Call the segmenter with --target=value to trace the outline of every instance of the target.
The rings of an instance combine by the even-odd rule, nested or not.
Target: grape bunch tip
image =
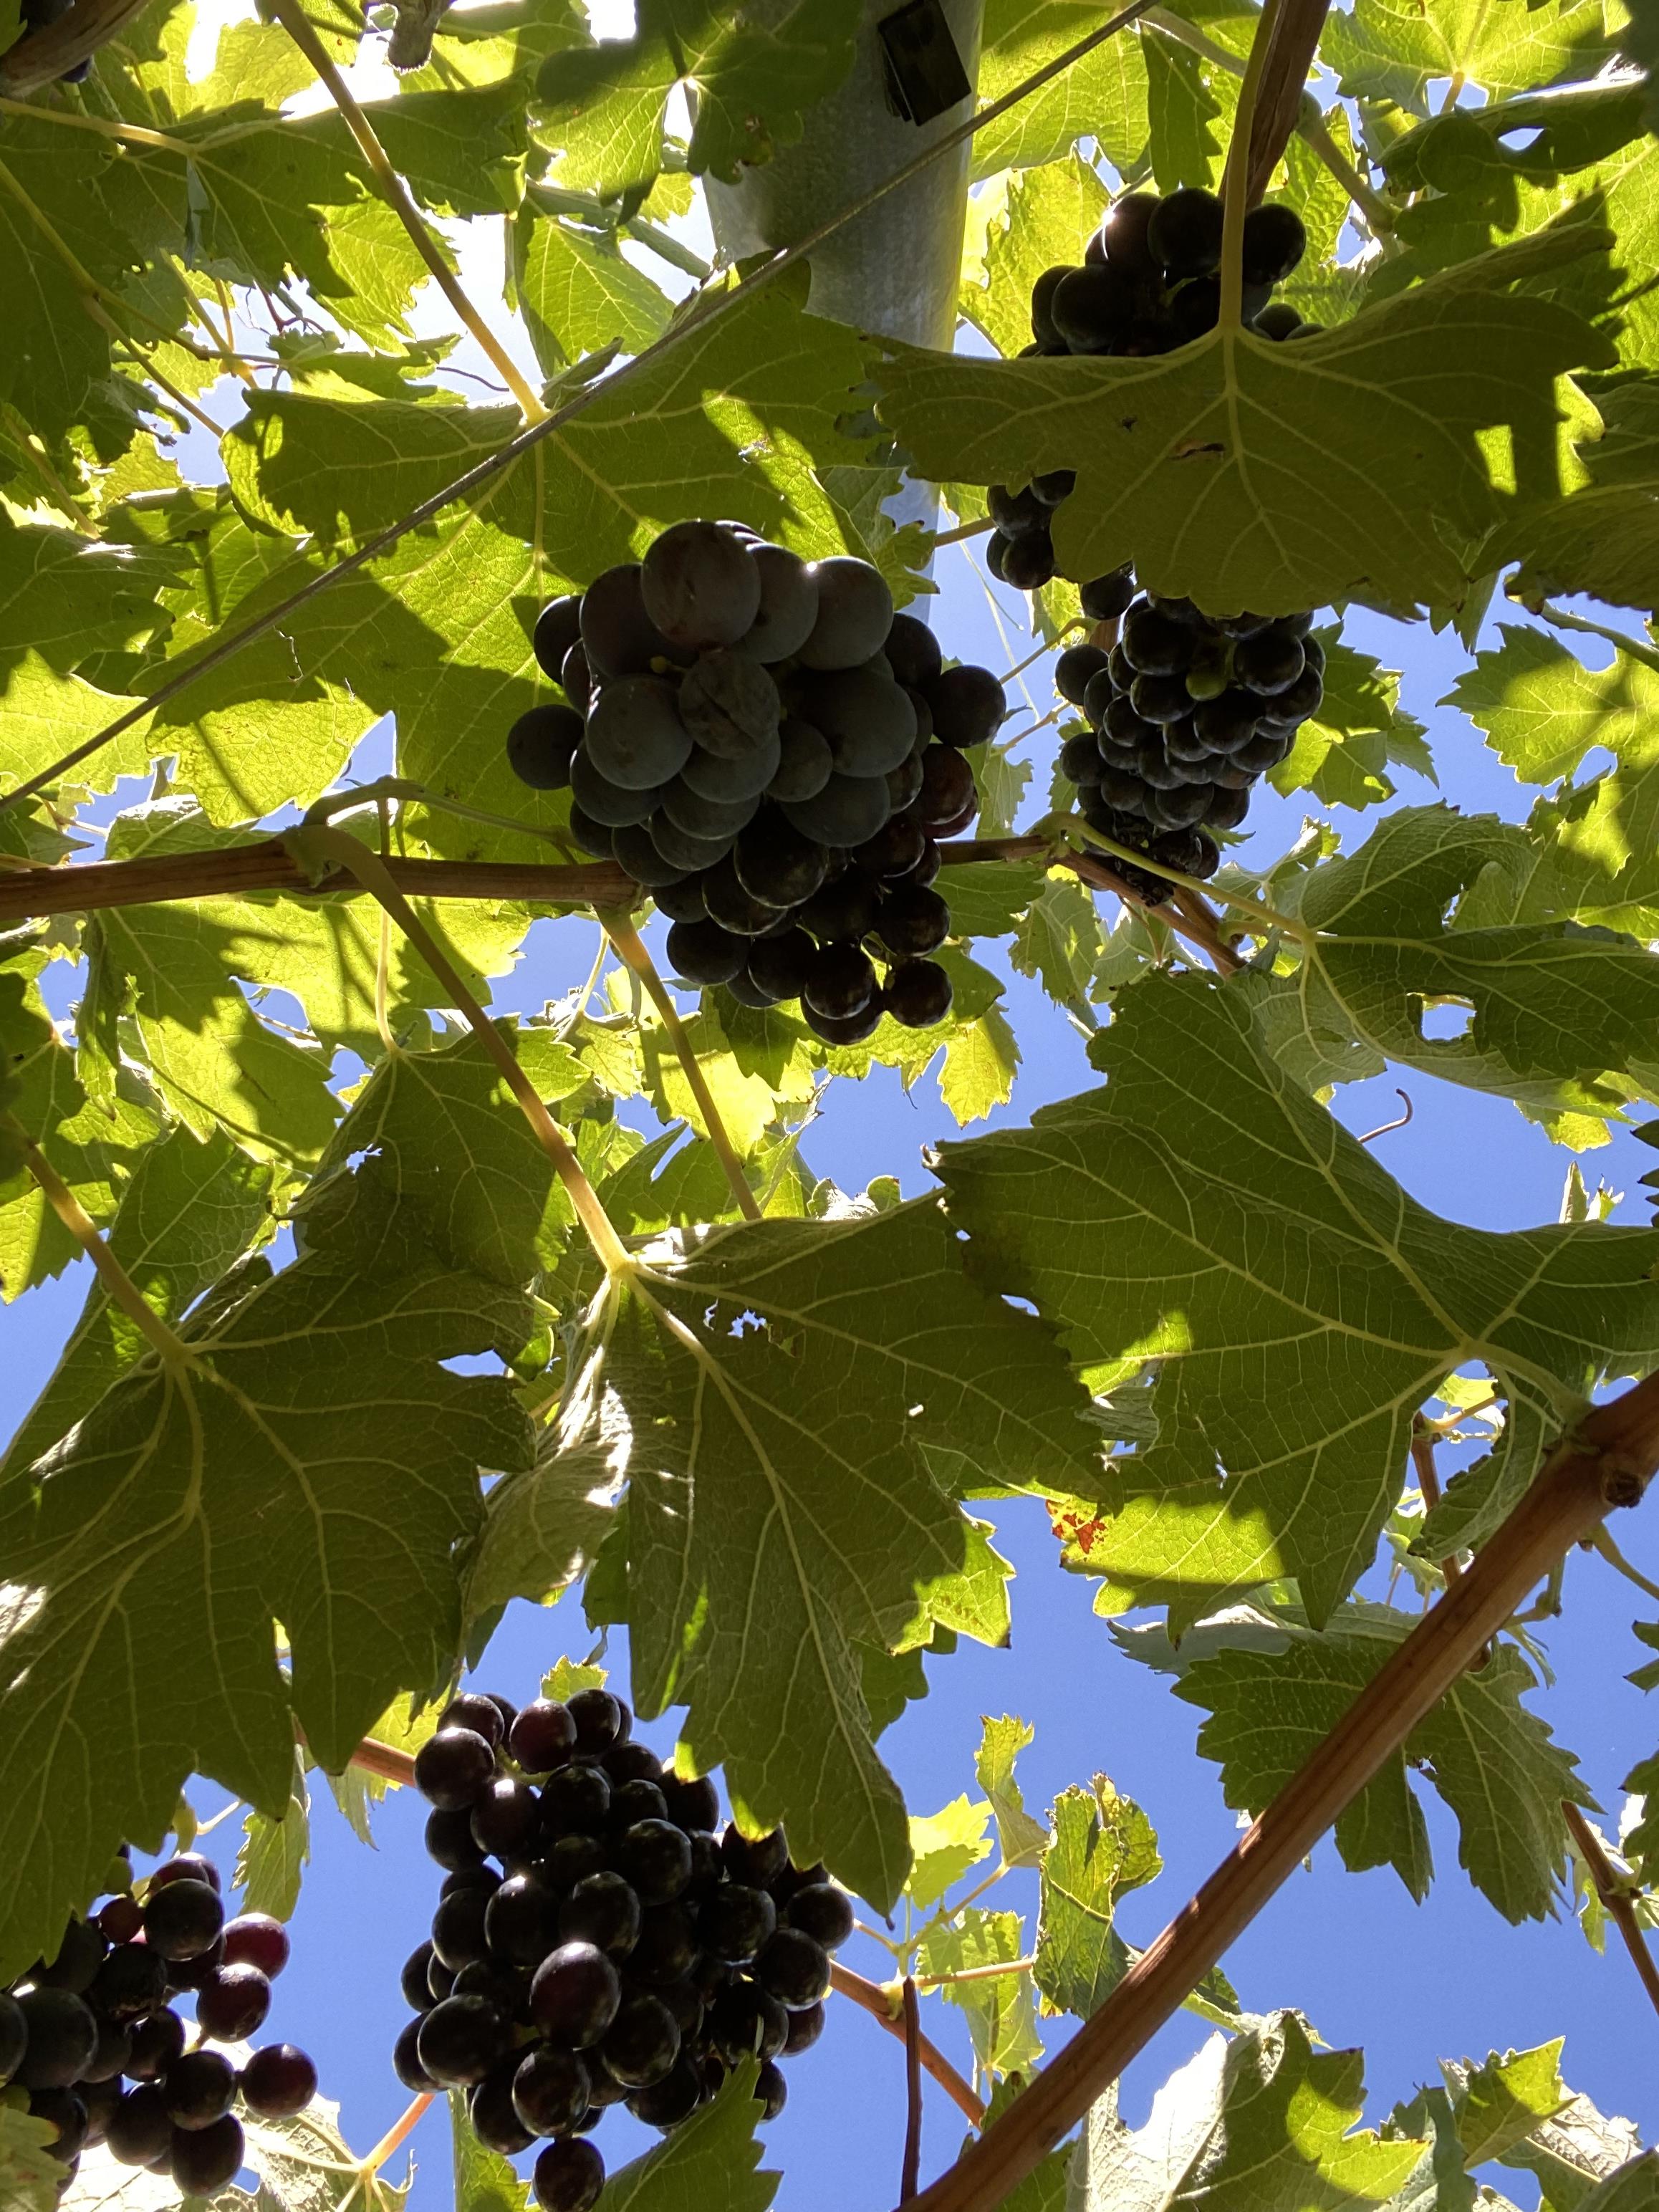
[[[796,1868],[781,1829],[755,1839],[720,1820],[713,1781],[680,1776],[632,1737],[629,1707],[607,1690],[583,1689],[563,1703],[542,1698],[518,1710],[503,1698],[468,1691],[453,1699],[416,1759],[416,1784],[430,1803],[426,1848],[446,1874],[429,1936],[405,1961],[401,1988],[412,2012],[392,2054],[398,2076],[411,2091],[463,2091],[475,2135],[490,2150],[511,2159],[541,2142],[532,2183],[543,2212],[590,2212],[605,2183],[605,2161],[591,2137],[608,2106],[623,2102],[635,2118],[668,2132],[714,2096],[734,2063],[750,2054],[761,2061],[755,2095],[769,2119],[781,2110],[787,2090],[779,2061],[808,2048],[822,2031],[831,1953],[853,1930],[851,1902],[821,1867]]]
[[[826,1043],[850,1046],[871,1036],[884,1012],[908,1028],[933,1027],[950,1012],[951,981],[933,954],[950,936],[950,908],[938,888],[939,841],[966,830],[979,810],[968,750],[992,737],[1008,709],[1001,684],[984,668],[946,665],[927,625],[895,609],[889,585],[870,562],[843,556],[811,562],[734,522],[683,521],[664,530],[638,563],[619,565],[541,610],[532,640],[537,661],[565,696],[521,714],[507,736],[510,764],[529,786],[571,791],[570,833],[584,851],[618,862],[670,920],[667,957],[678,977],[759,1010],[799,1001],[805,1023]]]
[[[304,2051],[283,2042],[254,2050],[240,2069],[210,2044],[242,2042],[261,2027],[270,2007],[272,1981],[289,1962],[289,1938],[280,1920],[257,1911],[226,1918],[217,1868],[198,1853],[179,1853],[135,1887],[124,1849],[107,1901],[85,1918],[71,1918],[52,1960],[38,1961],[0,1995],[0,2085],[27,2093],[29,2112],[57,2129],[49,2153],[63,2166],[62,2188],[68,2188],[85,2148],[102,2143],[118,2162],[167,2174],[186,2196],[210,2193],[228,2185],[245,2164],[243,2115],[276,2121],[303,2112],[317,2092],[317,2069]],[[187,2026],[171,2001],[193,1997],[198,2041],[187,2051]]]

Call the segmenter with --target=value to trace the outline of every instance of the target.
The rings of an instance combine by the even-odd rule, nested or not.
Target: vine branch
[[[0,58],[0,93],[15,99],[56,82],[110,42],[145,3],[145,0],[76,0],[61,19],[21,39]]]
[[[739,1212],[750,1221],[759,1222],[764,1215],[747,1181],[704,1073],[672,1000],[645,945],[625,915],[600,912],[599,919],[607,938],[623,963],[640,980],[659,1015],[696,1103]]]
[[[1601,1905],[1619,1931],[1655,2012],[1659,2014],[1659,1966],[1640,1927],[1628,1891],[1608,1859],[1589,1821],[1577,1804],[1562,1800],[1561,1810],[1575,1846],[1583,1863]]]
[[[1262,196],[1298,122],[1306,82],[1329,6],[1329,0],[1283,0],[1272,27],[1264,66],[1249,125],[1248,159],[1244,179],[1246,205],[1254,205]],[[1244,120],[1241,101],[1240,123]]]
[[[97,1227],[21,1123],[9,1114],[0,1115],[0,1129],[18,1147],[25,1165],[55,1214],[92,1263],[105,1290],[113,1304],[131,1320],[152,1347],[169,1367],[189,1365],[193,1354],[161,1317],[150,1308]]]
[[[902,1985],[902,2022],[905,2045],[907,2121],[901,2171],[900,2203],[912,2202],[919,2188],[922,2122],[920,2007],[915,1980],[906,1974]]]
[[[833,1989],[866,2011],[892,2035],[902,2041],[906,2033],[902,2020],[895,2016],[888,1990],[832,1960],[830,1970]],[[983,2124],[985,2106],[964,2078],[925,2034],[920,2034],[918,2039],[921,2066],[947,2093],[967,2119],[975,2127]]]
[[[1154,0],[1132,0],[1130,3],[995,100],[936,139],[823,222],[754,270],[740,286],[710,294],[678,323],[610,375],[590,383],[551,413],[544,413],[492,453],[262,613],[221,638],[182,670],[63,756],[0,796],[0,814],[33,795],[260,638],[282,626],[331,586],[362,569],[447,507],[471,495],[536,447],[659,360],[689,335],[705,328],[804,259],[874,205],[1046,85],[1144,14]]]
[[[1455,1586],[1448,1588],[1232,1851],[1130,1969],[1110,1996],[1027,2091],[915,2203],[918,2212],[992,2212],[1078,2123],[1280,1887],[1330,1826],[1500,1630],[1522,1598],[1574,1543],[1589,1537],[1610,1510],[1637,1504],[1659,1462],[1659,1372],[1613,1401],[1590,1410],[1551,1452],[1532,1486]]]

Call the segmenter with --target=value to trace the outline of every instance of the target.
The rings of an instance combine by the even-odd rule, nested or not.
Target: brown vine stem
[[[372,125],[297,0],[269,0],[269,12],[283,26],[322,81],[374,177],[383,198],[394,212],[445,297],[507,387],[528,424],[539,423],[548,411],[471,301],[400,175],[391,162]]]
[[[1588,1871],[1600,1902],[1619,1931],[1650,2002],[1659,2014],[1659,1967],[1638,1920],[1629,1892],[1608,1859],[1591,1825],[1578,1805],[1564,1800],[1560,1808],[1574,1844]]]
[[[833,1989],[866,2012],[896,2039],[904,2040],[905,2030],[902,2019],[895,2015],[888,1990],[832,1960],[830,1971]],[[985,2106],[969,2083],[924,2033],[918,2038],[921,2067],[945,2091],[971,2124],[978,2126],[983,2124]]]
[[[1258,96],[1270,49],[1273,44],[1282,9],[1290,0],[1267,0],[1257,23],[1239,93],[1237,106],[1223,178],[1224,227],[1220,276],[1221,286],[1218,326],[1223,333],[1237,333],[1242,326],[1243,264],[1243,231],[1249,200],[1251,149]]]
[[[1298,122],[1307,79],[1329,6],[1329,0],[1283,0],[1274,23],[1249,129],[1248,167],[1245,180],[1246,205],[1253,205],[1261,199]]]
[[[1066,72],[1085,56],[1139,18],[1154,0],[1135,0],[912,158],[748,276],[741,286],[714,294],[611,376],[595,380],[551,413],[529,423],[513,439],[283,599],[206,649],[187,666],[76,746],[0,796],[0,814],[33,795],[253,642],[279,628],[330,586],[361,569],[500,473],[681,343],[816,252],[829,239],[948,153]]]
[[[52,84],[109,42],[145,3],[145,0],[79,0],[61,19],[21,39],[0,58],[0,91],[15,98]]]
[[[27,1168],[55,1214],[92,1263],[105,1290],[113,1304],[131,1320],[161,1359],[171,1368],[193,1364],[193,1354],[161,1317],[149,1307],[97,1227],[21,1122],[9,1114],[0,1115],[0,1128],[18,1148]]]
[[[1419,1416],[1414,1418],[1409,1451],[1426,1514],[1432,1512],[1441,1501],[1442,1492],[1435,1456],[1436,1436]],[[1440,1563],[1448,1588],[1458,1583],[1464,1571],[1459,1561],[1450,1555]]]
[[[905,2045],[907,2121],[901,2171],[900,2202],[906,2204],[915,2199],[919,2189],[922,2124],[920,2004],[915,1979],[907,1974],[902,1984],[902,2022]]]
[[[1659,1373],[1591,1411],[1553,1449],[1531,1487],[1455,1586],[1447,1589],[1191,1900],[1131,1967],[1109,1997],[1008,2112],[966,2150],[956,2165],[915,2201],[918,2212],[992,2212],[1079,2122],[1297,1868],[1309,1851],[1501,1628],[1528,1590],[1614,1508],[1638,1504],[1659,1462]]]
[[[626,916],[601,910],[599,918],[608,939],[624,964],[638,977],[659,1013],[703,1120],[739,1212],[750,1221],[759,1222],[764,1215],[749,1184],[703,1072],[672,999],[647,951]]]
[[[559,1176],[589,1242],[609,1277],[632,1274],[634,1265],[571,1146],[566,1141],[508,1044],[399,890],[386,864],[346,832],[314,824],[288,833],[286,842],[302,862],[308,853],[331,856],[356,877],[392,916],[451,995],[453,1003],[501,1073],[532,1132]]]

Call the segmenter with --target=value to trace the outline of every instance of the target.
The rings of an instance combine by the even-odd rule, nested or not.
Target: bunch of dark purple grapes
[[[1322,704],[1324,657],[1308,615],[1211,618],[1188,600],[1145,593],[1130,603],[1115,645],[1079,644],[1060,654],[1054,679],[1060,696],[1082,709],[1090,726],[1066,737],[1060,757],[1061,770],[1077,786],[1083,819],[1097,830],[1190,876],[1207,878],[1219,865],[1219,849],[1209,831],[1234,830],[1243,821],[1254,783],[1289,755],[1297,726]],[[1131,885],[1144,896],[1163,899],[1169,885],[1147,872],[1138,872]]]
[[[831,1953],[852,1932],[852,1905],[821,1867],[794,1867],[781,1829],[755,1839],[719,1825],[718,1799],[711,1780],[681,1778],[631,1737],[630,1710],[608,1691],[586,1688],[563,1703],[542,1698],[517,1711],[504,1699],[468,1692],[454,1698],[416,1761],[416,1783],[434,1808],[427,1822],[427,1849],[447,1872],[430,1936],[405,1963],[402,1990],[416,2013],[398,2038],[393,2064],[407,2087],[464,2089],[478,2140],[509,2158],[548,2138],[534,2165],[533,2190],[544,2212],[588,2212],[602,2190],[605,2166],[589,2137],[608,2106],[623,2102],[638,2119],[667,2131],[715,2094],[732,2064],[752,2054],[762,2061],[756,2094],[770,2119],[787,2094],[778,2060],[810,2047],[822,2030]]]
[[[30,2112],[57,2127],[52,2154],[64,2163],[66,2187],[84,2148],[104,2142],[117,2160],[167,2174],[186,2197],[213,2192],[229,2182],[244,2164],[244,2134],[235,2107],[262,2118],[288,2118],[307,2107],[317,2090],[317,2069],[305,2052],[289,2044],[266,2045],[238,2069],[210,2043],[242,2041],[259,2028],[270,2008],[271,1980],[289,1960],[289,1938],[279,1920],[254,1912],[226,1921],[217,1869],[202,1856],[184,1853],[161,1866],[135,1892],[122,1888],[88,1918],[71,1920],[54,1959],[39,1962],[0,1996],[0,2081],[27,2089]],[[168,2000],[185,1994],[195,1997],[197,2039],[187,2051],[188,2027]]]
[[[869,562],[842,556],[810,563],[735,524],[689,521],[665,529],[640,563],[620,566],[543,610],[534,632],[534,653],[569,702],[532,708],[513,726],[507,744],[514,770],[533,788],[571,788],[571,835],[586,851],[618,861],[672,920],[668,957],[687,983],[724,987],[743,1005],[761,1009],[800,1000],[805,1021],[826,1042],[848,1045],[870,1036],[884,1011],[908,1027],[931,1027],[950,1011],[947,972],[927,957],[950,934],[949,907],[936,888],[939,840],[965,830],[979,811],[975,776],[964,751],[991,737],[1007,711],[1001,684],[980,666],[946,667],[927,626],[895,610],[886,582]],[[868,939],[888,965],[884,980],[864,948]]]
[[[1163,197],[1135,191],[1119,196],[1087,246],[1082,266],[1057,265],[1044,271],[1033,288],[1031,355],[1156,356],[1173,351],[1214,328],[1219,312],[1223,210],[1214,194],[1185,186]],[[1281,203],[1265,203],[1249,211],[1243,228],[1243,315],[1246,327],[1273,341],[1310,336],[1319,328],[1271,294],[1297,265],[1305,250],[1305,230],[1295,210]],[[1024,591],[1040,588],[1057,574],[1050,531],[1054,507],[1073,490],[1073,471],[1061,468],[1017,490],[996,484],[989,489],[989,510],[997,528],[987,544],[987,565],[994,577]]]

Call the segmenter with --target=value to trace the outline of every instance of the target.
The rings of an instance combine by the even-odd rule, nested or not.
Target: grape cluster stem
[[[1527,1493],[1453,1588],[1449,1586],[1207,1881],[1134,1963],[1110,1996],[1014,2106],[965,2151],[955,2166],[914,2201],[918,2212],[993,2212],[1074,2126],[1176,2010],[1440,1698],[1477,1660],[1524,1597],[1574,1544],[1590,1540],[1609,1510],[1638,1504],[1659,1465],[1659,1373],[1589,1412],[1557,1443]]]
[[[907,1973],[902,1985],[902,2024],[905,2040],[907,2119],[901,2172],[900,2202],[912,2202],[919,2190],[922,2124],[920,2007],[916,1982]]]

